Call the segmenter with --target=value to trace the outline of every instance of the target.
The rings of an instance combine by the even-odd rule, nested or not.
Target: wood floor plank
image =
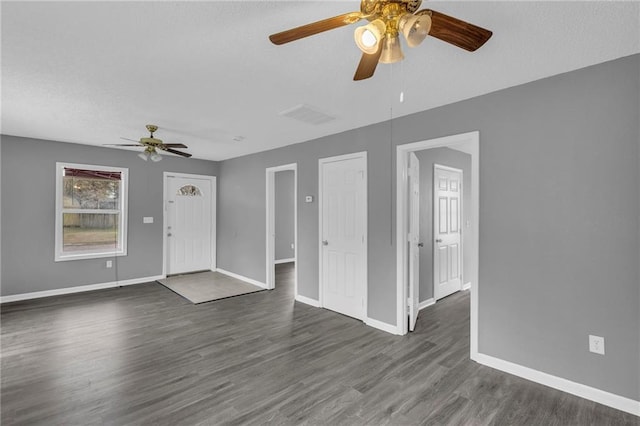
[[[386,425],[639,425],[637,417],[476,364],[469,360],[469,297],[467,292],[457,293],[420,312],[416,332],[406,336],[393,336],[336,313],[294,302],[293,265],[283,264],[276,267],[276,289],[194,306],[156,283],[10,303],[1,306],[1,424],[6,425],[88,425],[97,424],[220,425]]]

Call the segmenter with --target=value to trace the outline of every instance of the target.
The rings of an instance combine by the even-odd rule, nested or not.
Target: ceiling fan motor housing
[[[157,138],[149,137],[147,138],[140,138],[140,143],[144,145],[148,145],[157,146],[162,144],[162,140]]]
[[[384,14],[385,7],[391,4],[397,4],[405,11],[409,13],[413,13],[417,11],[423,0],[361,0],[361,13],[367,17],[367,19],[371,21]]]

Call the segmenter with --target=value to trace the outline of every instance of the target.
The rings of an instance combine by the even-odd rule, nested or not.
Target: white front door
[[[434,239],[434,296],[436,300],[440,299],[460,290],[462,282],[461,257],[461,225],[462,171],[444,166],[434,165],[434,180],[433,203],[434,209],[434,227],[433,231]]]
[[[165,198],[167,202],[166,210],[167,214],[167,275],[177,274],[203,270],[210,270],[212,266],[212,242],[214,225],[212,218],[212,211],[213,183],[211,178],[199,178],[174,175],[166,175],[166,194]]]
[[[366,272],[367,216],[366,155],[363,153],[320,160],[320,178],[321,274],[321,299],[323,307],[361,320],[365,319]]]
[[[411,152],[409,156],[408,181],[409,195],[409,231],[408,235],[409,253],[409,289],[408,293],[409,319],[409,330],[414,331],[418,315],[419,295],[419,249],[420,245],[419,238],[419,220],[420,212],[419,208],[420,194],[420,190],[419,186],[420,176],[419,161],[415,153]]]

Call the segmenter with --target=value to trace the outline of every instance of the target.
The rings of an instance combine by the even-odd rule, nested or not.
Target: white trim
[[[456,172],[463,173],[463,170],[461,169],[448,166],[436,163],[433,164],[435,170],[435,168],[442,170]]]
[[[391,324],[386,323],[381,321],[370,318],[366,318],[364,321],[365,324],[372,327],[383,331],[391,334],[398,335],[398,330],[396,326]]]
[[[471,282],[469,282],[465,283],[462,287],[461,290],[464,291],[470,290],[471,286]]]
[[[328,163],[348,160],[353,159],[364,159],[364,202],[365,206],[364,223],[364,232],[363,265],[363,301],[362,318],[357,318],[365,322],[368,317],[368,224],[368,212],[369,206],[368,201],[368,163],[367,150],[359,152],[323,158],[318,159],[318,247],[319,269],[319,299],[320,307],[324,307],[323,296],[323,285],[324,281],[323,272],[323,230],[322,226],[323,222],[323,214],[322,210],[323,202],[323,165]]]
[[[127,255],[128,209],[128,177],[129,169],[124,167],[62,162],[56,162],[55,183],[55,215],[54,262],[102,258],[109,257],[118,257]],[[87,209],[72,209],[63,207],[63,172],[66,167],[87,170],[93,170],[113,172],[118,172],[121,174],[120,183],[120,209],[111,210]],[[110,251],[95,251],[87,250],[68,253],[64,253],[63,248],[63,213],[82,213],[92,213],[121,214],[118,223],[120,231],[117,236],[118,238],[118,248]]]
[[[418,311],[419,311],[435,304],[436,303],[435,298],[430,298],[419,303],[418,307]]]
[[[295,258],[289,258],[287,259],[282,259],[276,260],[275,259],[274,264],[281,264],[286,263],[295,262]]]
[[[407,312],[407,272],[405,267],[407,256],[407,251],[404,242],[407,226],[406,216],[407,204],[407,157],[409,152],[446,146],[462,150],[472,155],[471,174],[471,204],[467,210],[471,217],[472,228],[468,232],[468,247],[470,252],[469,267],[467,278],[471,284],[470,293],[470,353],[472,360],[477,353],[478,343],[478,265],[479,249],[478,242],[479,220],[479,131],[465,133],[396,146],[396,283],[396,304],[398,334],[406,334],[408,329]]]
[[[479,363],[510,374],[553,388],[632,414],[640,417],[640,401],[638,401],[575,382],[530,368],[481,353],[477,353],[473,359]]]
[[[167,198],[168,178],[173,177],[188,178],[208,180],[211,182],[211,219],[212,223],[211,230],[210,253],[211,257],[210,262],[210,269],[215,272],[217,264],[217,247],[216,243],[217,233],[217,177],[214,176],[164,171],[163,176],[163,239],[162,256],[163,260],[162,265],[162,273],[165,277],[167,274],[168,248],[167,250],[167,213],[166,215],[168,201]]]
[[[283,165],[274,167],[266,168],[265,173],[266,198],[265,203],[266,210],[265,214],[266,224],[266,234],[265,238],[266,250],[266,288],[271,289],[275,289],[275,264],[296,261],[298,254],[298,182],[297,163]],[[275,172],[293,170],[294,174],[294,258],[275,261]],[[294,269],[294,298],[298,293],[298,268]]]
[[[246,277],[235,273],[224,270],[224,269],[219,268],[215,270],[215,271],[239,280],[258,286],[262,288],[267,289],[267,288],[266,284],[257,280]]]
[[[145,277],[140,278],[86,285],[49,290],[4,296],[0,297],[0,304],[12,302],[53,296],[70,294],[97,290],[111,288],[120,287],[150,282],[165,278],[164,274],[155,276]]]
[[[321,306],[320,305],[319,301],[300,295],[296,295],[295,298],[296,301],[315,307],[319,308]]]

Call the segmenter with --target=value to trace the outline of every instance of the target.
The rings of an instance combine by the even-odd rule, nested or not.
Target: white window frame
[[[128,190],[128,168],[113,167],[109,166],[71,163],[61,162],[56,162],[56,182],[55,205],[55,262],[63,261],[121,256],[127,256],[127,234]],[[100,213],[113,212],[109,210],[91,209],[75,209],[63,208],[63,180],[65,168],[69,168],[113,172],[119,172],[121,175],[120,202],[119,204],[120,208],[118,212],[120,214],[119,227],[120,231],[118,245],[120,249],[100,252],[92,252],[64,253],[63,248],[63,213]]]

